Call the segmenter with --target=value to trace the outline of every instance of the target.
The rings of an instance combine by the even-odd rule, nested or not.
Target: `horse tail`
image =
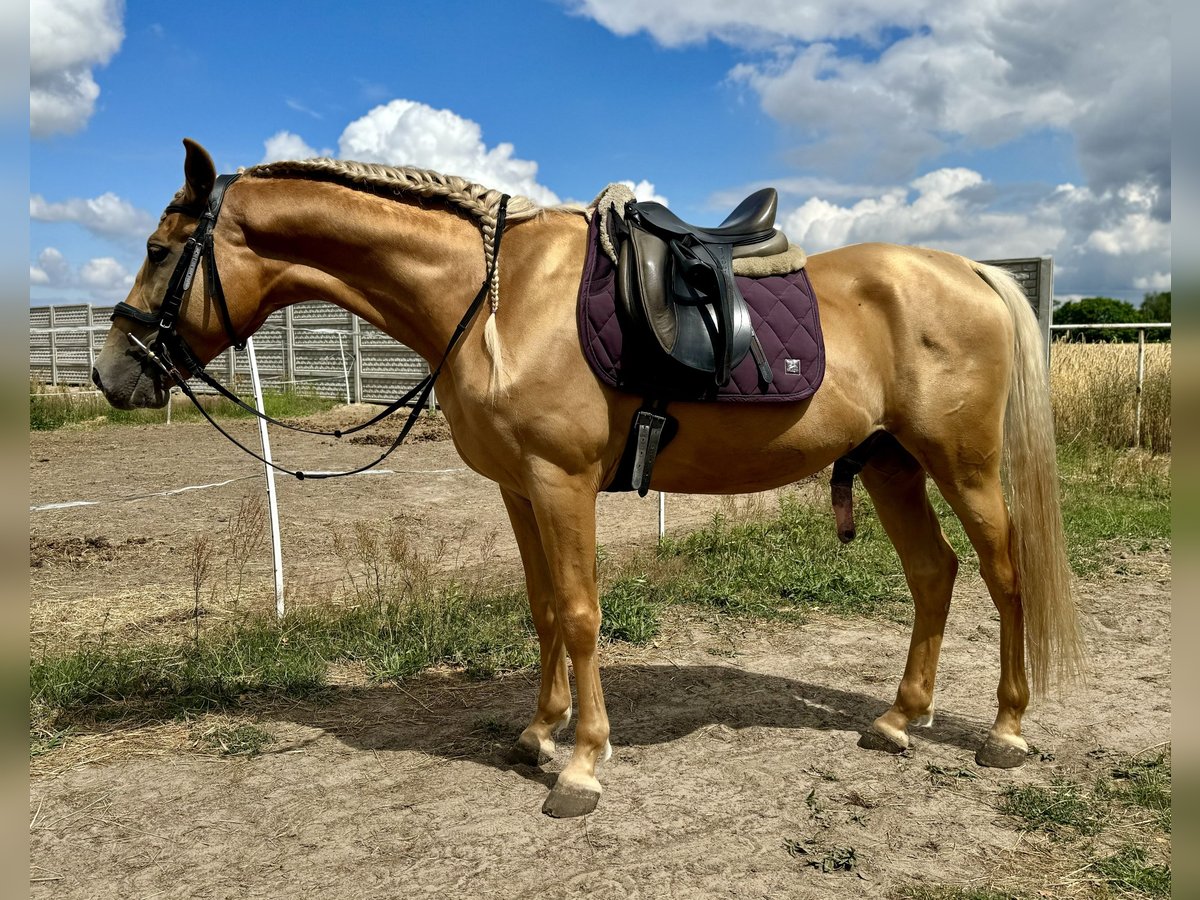
[[[1085,654],[1071,571],[1067,561],[1045,347],[1038,325],[1026,296],[1014,278],[1004,270],[976,263],[973,268],[1003,300],[1014,324],[1014,356],[1005,416],[1003,477],[1010,510],[1011,545],[1024,614],[1026,648],[1033,690],[1043,695],[1052,682],[1070,682],[1085,669]]]

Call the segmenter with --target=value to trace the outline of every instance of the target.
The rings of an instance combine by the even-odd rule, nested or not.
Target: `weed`
[[[192,581],[194,604],[192,617],[194,624],[194,640],[199,641],[199,622],[201,611],[201,595],[210,570],[214,548],[210,535],[206,533],[194,537],[188,558],[188,570]]]
[[[267,525],[266,506],[261,495],[243,496],[236,512],[225,529],[227,552],[225,563],[226,585],[235,613],[239,606],[243,590],[246,573],[251,560],[256,557],[265,546]]]
[[[836,847],[821,849],[815,848],[815,841],[811,839],[800,840],[794,839],[784,839],[783,845],[786,852],[794,858],[802,859],[806,866],[814,867],[825,873],[843,872],[852,872],[857,869],[859,862],[856,851],[853,847]]]
[[[1079,784],[1059,779],[1047,787],[1037,785],[1011,786],[1003,792],[1000,807],[1001,811],[1022,820],[1021,831],[1044,831],[1056,838],[1069,837],[1072,832],[1077,835],[1093,835],[1099,832],[1104,820],[1104,809],[1094,796],[1086,795]]]
[[[1149,897],[1170,897],[1172,878],[1169,866],[1148,863],[1146,851],[1134,845],[1126,845],[1116,853],[1101,860],[1094,861],[1091,865],[1108,886],[1124,894],[1130,892]]]
[[[255,725],[241,725],[210,728],[200,735],[199,743],[203,746],[216,751],[223,756],[255,756],[261,753],[264,747],[276,740],[269,731]]]
[[[602,615],[601,636],[606,639],[637,644],[646,644],[659,634],[661,626],[660,618],[663,604],[653,598],[654,586],[644,575],[635,577],[628,576],[620,579],[609,585],[600,598]]]
[[[944,785],[950,783],[952,779],[978,779],[979,775],[970,769],[958,768],[948,769],[933,763],[929,763],[925,767],[930,776],[931,782],[935,785]]]

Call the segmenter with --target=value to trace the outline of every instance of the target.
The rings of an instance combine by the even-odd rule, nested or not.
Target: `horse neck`
[[[480,227],[465,216],[439,205],[424,209],[415,202],[388,199],[330,183],[287,179],[241,181],[234,212],[241,225],[246,249],[253,254],[263,292],[258,309],[250,318],[260,325],[271,312],[301,301],[325,300],[351,312],[436,363],[455,326],[486,276]]]

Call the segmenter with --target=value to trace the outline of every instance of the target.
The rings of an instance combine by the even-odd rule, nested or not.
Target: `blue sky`
[[[323,153],[441,169],[543,200],[588,200],[609,181],[629,180],[697,222],[718,222],[743,192],[766,183],[781,188],[780,223],[809,253],[864,239],[919,243],[984,257],[1054,255],[1059,297],[1099,293],[1139,300],[1146,290],[1170,288],[1169,51],[1166,3],[1121,1],[1103,18],[1085,0],[1061,0],[1050,13],[1016,0],[969,3],[917,0],[899,11],[883,0],[798,4],[776,0],[549,0],[514,3],[210,3],[198,6],[107,0],[34,0],[31,6],[30,302],[119,299],[140,263],[145,237],[181,180],[182,136],[200,139],[224,171],[268,158]]]

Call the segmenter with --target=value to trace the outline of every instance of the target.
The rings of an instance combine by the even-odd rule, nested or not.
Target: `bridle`
[[[182,391],[202,415],[223,436],[246,453],[274,469],[301,479],[321,479],[355,474],[371,469],[392,454],[411,430],[449,356],[487,296],[497,269],[509,195],[502,195],[498,207],[492,259],[484,281],[452,335],[438,363],[422,380],[373,418],[350,428],[324,431],[305,428],[277,420],[243,401],[209,374],[177,327],[181,305],[191,288],[197,269],[203,260],[206,298],[216,307],[231,347],[244,350],[247,339],[237,337],[216,264],[213,234],[227,188],[240,177],[240,173],[217,176],[204,208],[173,204],[164,211],[199,217],[196,227],[185,244],[157,310],[148,312],[121,301],[114,308],[111,319],[127,318],[156,330],[148,344],[127,331],[127,337],[143,356]],[[308,473],[287,468],[265,458],[230,435],[200,403],[187,378],[196,377],[224,397],[264,421],[293,431],[337,438],[352,434],[382,421],[410,402],[414,405],[396,439],[381,456],[367,464],[349,471]]]

